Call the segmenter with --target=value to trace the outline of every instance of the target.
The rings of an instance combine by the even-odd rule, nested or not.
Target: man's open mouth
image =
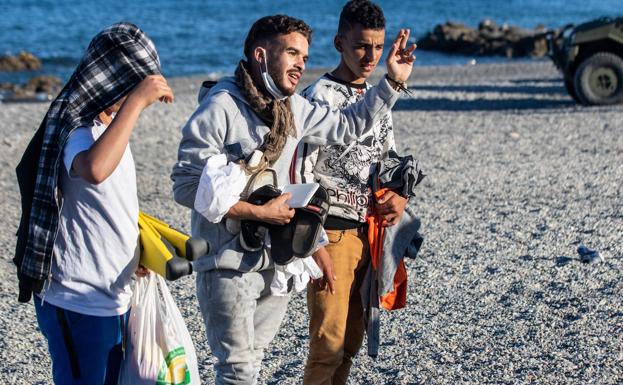
[[[300,72],[290,72],[289,74],[288,72],[288,77],[292,83],[296,84],[299,82],[302,75]]]

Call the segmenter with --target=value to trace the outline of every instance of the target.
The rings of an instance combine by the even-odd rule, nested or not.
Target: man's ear
[[[266,50],[262,47],[257,46],[253,51],[253,56],[257,63],[260,63],[265,62],[266,58]]]
[[[261,63],[263,58],[264,58],[264,54],[261,47],[255,47],[253,50],[253,54],[251,55],[253,58],[257,63]]]
[[[334,46],[338,52],[342,53],[343,51],[343,43],[342,38],[339,34],[334,37]]]

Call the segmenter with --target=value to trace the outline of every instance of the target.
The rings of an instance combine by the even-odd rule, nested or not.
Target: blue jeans
[[[120,367],[123,358],[122,345],[123,330],[127,323],[129,312],[123,315],[107,317],[91,316],[74,312],[60,308],[35,297],[34,301],[38,324],[41,331],[47,340],[52,362],[52,371],[54,383],[58,385],[100,385],[117,384]]]

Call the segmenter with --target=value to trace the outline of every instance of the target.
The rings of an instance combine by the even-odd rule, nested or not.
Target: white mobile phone
[[[287,204],[292,208],[298,208],[307,206],[307,205],[320,185],[317,183],[306,183],[302,184],[291,184],[287,185],[282,189],[282,193],[290,193],[293,195]]]

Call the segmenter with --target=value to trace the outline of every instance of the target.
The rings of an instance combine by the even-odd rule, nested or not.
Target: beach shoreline
[[[382,313],[380,356],[375,360],[367,357],[365,344],[354,362],[351,382],[357,384],[591,383],[612,384],[623,382],[623,189],[623,106],[586,107],[575,104],[563,88],[562,77],[549,61],[433,67],[417,66],[408,85],[414,96],[401,98],[394,107],[393,119],[398,153],[415,155],[427,176],[419,187],[417,199],[425,240],[419,258],[407,262],[410,277],[407,309]],[[20,202],[14,170],[26,146],[46,112],[48,103],[0,103],[2,213],[7,230],[0,237],[4,252],[0,261],[0,382],[12,384],[42,384],[51,382],[47,345],[37,327],[33,304],[18,304],[15,268],[11,262],[20,212]],[[176,97],[174,105],[155,104],[142,115],[130,142],[136,164],[140,208],[185,231],[189,231],[190,212],[173,201],[169,174],[176,159],[181,127],[196,108],[198,88],[207,75],[170,78]],[[279,334],[266,353],[260,384],[300,384],[307,351],[307,315],[304,293],[295,294]],[[195,343],[203,383],[212,383],[214,374],[192,275],[169,284]],[[602,263],[582,264],[575,250],[581,243],[599,251],[604,258]],[[306,72],[300,90],[328,69],[316,69]],[[375,83],[384,73],[380,67],[370,82]]]

